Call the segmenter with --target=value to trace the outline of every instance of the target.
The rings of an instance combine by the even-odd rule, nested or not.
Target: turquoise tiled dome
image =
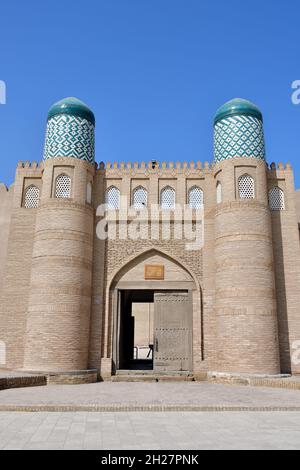
[[[84,160],[90,163],[94,163],[95,151],[95,117],[92,111],[83,102],[76,98],[70,97],[62,100],[54,104],[50,109],[48,113],[46,139],[44,153],[44,159],[60,157],[70,157]]]
[[[214,121],[216,123],[221,120],[227,117],[239,115],[254,116],[262,121],[263,117],[261,112],[257,106],[251,102],[247,100],[239,98],[234,99],[229,101],[219,108],[215,116]]]
[[[93,113],[89,107],[85,103],[78,99],[74,97],[69,97],[61,100],[52,105],[48,113],[48,119],[49,119],[57,115],[61,115],[62,114],[76,116],[83,118],[95,125],[95,117]]]
[[[218,109],[214,119],[214,159],[215,163],[225,160],[237,157],[244,157],[255,158],[265,160],[265,148],[263,124],[263,117],[261,112],[258,107],[249,101],[237,98],[226,103]]]

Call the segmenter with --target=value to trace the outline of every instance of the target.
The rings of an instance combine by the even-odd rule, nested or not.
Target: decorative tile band
[[[265,160],[265,147],[263,125],[262,121],[255,117],[239,115],[224,119],[216,123],[214,130],[214,160],[217,162],[236,157],[250,157]]]
[[[45,147],[44,152],[44,160],[57,157],[72,157],[94,163],[95,153],[94,125],[85,119],[79,117],[68,115],[57,115],[48,120],[47,126]]]

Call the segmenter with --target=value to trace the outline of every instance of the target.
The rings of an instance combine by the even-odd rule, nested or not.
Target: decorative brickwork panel
[[[184,264],[196,275],[200,282],[202,282],[202,251],[190,251],[185,249],[186,242],[172,239],[167,241],[157,240],[158,241],[144,240],[125,240],[113,240],[107,242],[107,279],[111,279],[112,274],[114,273],[116,269],[121,269],[129,260],[133,256],[148,249],[159,250],[167,254],[171,257]]]

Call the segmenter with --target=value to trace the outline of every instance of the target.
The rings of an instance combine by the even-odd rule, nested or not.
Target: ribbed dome
[[[227,117],[238,115],[253,116],[263,121],[263,117],[261,112],[257,106],[251,102],[247,100],[239,98],[229,101],[219,108],[215,116],[214,121],[215,125],[219,121]]]
[[[80,100],[76,98],[72,97],[67,98],[63,99],[52,105],[48,113],[48,120],[53,117],[57,115],[64,114],[81,117],[87,120],[95,126],[95,117],[93,113],[87,105]]]

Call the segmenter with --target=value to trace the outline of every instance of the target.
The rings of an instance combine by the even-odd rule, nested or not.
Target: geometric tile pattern
[[[59,175],[56,180],[55,191],[55,197],[58,198],[70,198],[71,196],[71,179],[69,176],[65,175]]]
[[[29,186],[26,190],[25,194],[24,203],[24,207],[29,209],[32,208],[37,208],[39,204],[39,188],[38,188],[35,186]]]
[[[255,195],[255,187],[254,180],[250,175],[244,174],[246,175],[243,175],[239,178],[238,183],[239,195],[240,199],[254,199]]]
[[[85,119],[77,116],[67,115],[57,115],[48,120],[47,126],[46,137],[43,160],[58,157],[74,157],[92,163],[94,162],[95,152],[95,148],[94,125]]]
[[[144,208],[147,207],[148,194],[146,189],[144,187],[140,186],[136,188],[133,193],[133,205],[135,210],[139,210]]]
[[[265,158],[265,147],[263,125],[262,121],[252,116],[237,115],[235,116],[226,118],[216,123],[214,129],[214,157],[216,162],[236,157],[252,157],[264,160]]]
[[[203,205],[203,193],[202,189],[196,186],[194,186],[189,190],[188,199],[188,203],[190,208],[193,209],[200,209]]]
[[[161,204],[160,204],[162,209],[174,209],[175,207],[175,190],[172,188],[168,186],[164,188],[163,188],[161,192]]]
[[[119,189],[113,186],[109,188],[108,188],[105,195],[105,202],[108,210],[119,210],[120,208],[120,193]]]
[[[269,205],[270,209],[276,211],[285,210],[285,198],[283,190],[278,187],[273,187],[269,192]]]

